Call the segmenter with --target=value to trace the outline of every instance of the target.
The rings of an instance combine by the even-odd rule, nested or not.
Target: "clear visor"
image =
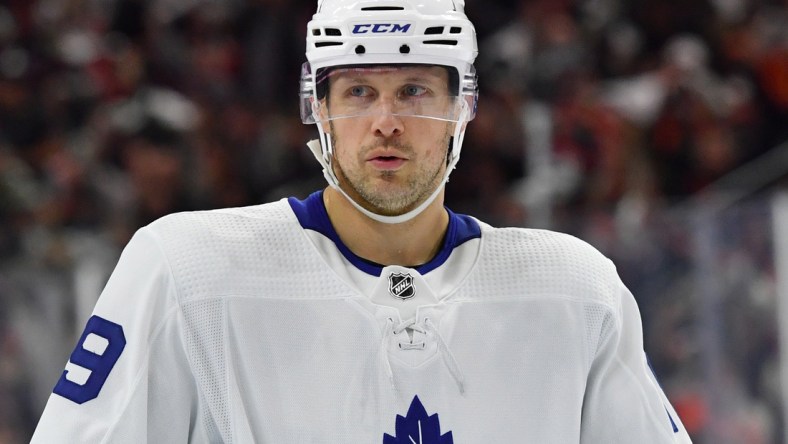
[[[324,122],[341,119],[387,115],[406,117],[417,117],[454,122],[470,119],[475,108],[475,90],[470,94],[456,94],[460,89],[455,69],[441,66],[419,65],[377,65],[337,67],[321,70],[313,77],[306,62],[302,70],[301,107],[302,122],[307,123]]]

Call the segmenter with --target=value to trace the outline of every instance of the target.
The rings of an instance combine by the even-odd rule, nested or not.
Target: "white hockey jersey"
[[[619,279],[612,263],[590,246],[570,236],[542,230],[491,227],[472,218],[452,213],[442,250],[431,262],[416,267],[382,266],[358,258],[340,241],[324,210],[321,191],[302,201],[293,198],[255,207],[175,214],[161,219],[140,230],[127,246],[50,398],[33,437],[33,443],[381,443],[385,444],[576,443],[686,443],[691,439],[652,374],[643,351],[640,316],[635,301]]]

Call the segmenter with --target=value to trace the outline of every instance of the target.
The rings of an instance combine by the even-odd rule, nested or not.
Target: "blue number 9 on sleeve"
[[[67,379],[68,369],[64,370],[53,391],[55,393],[76,403],[81,404],[97,397],[106,380],[125,347],[126,341],[122,326],[95,315],[88,320],[84,331],[69,359],[71,364],[84,368],[90,372],[84,384],[80,384],[71,380]],[[103,352],[98,351],[96,345],[86,346],[88,342],[94,345],[97,341],[96,335],[105,341],[98,340],[99,344],[106,342]]]

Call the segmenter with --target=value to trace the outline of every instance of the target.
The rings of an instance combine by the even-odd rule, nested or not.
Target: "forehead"
[[[414,65],[375,65],[373,66],[348,66],[335,68],[330,70],[327,75],[331,83],[348,82],[356,83],[359,82],[382,82],[386,84],[402,82],[421,81],[426,82],[448,84],[448,75],[447,68],[440,66]]]

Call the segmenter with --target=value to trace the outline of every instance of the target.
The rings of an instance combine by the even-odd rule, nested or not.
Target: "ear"
[[[327,102],[325,99],[323,99],[316,102],[313,106],[313,111],[317,119],[318,124],[321,125],[323,131],[327,134],[331,134],[331,128],[328,117]]]

